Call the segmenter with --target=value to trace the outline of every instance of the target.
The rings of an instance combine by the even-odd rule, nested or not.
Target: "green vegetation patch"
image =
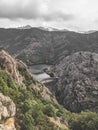
[[[56,105],[52,102],[47,101],[40,96],[40,92],[38,97],[38,93],[35,92],[35,90],[33,90],[33,85],[35,85],[35,81],[32,85],[25,86],[27,85],[17,85],[14,81],[10,74],[2,70],[0,70],[0,92],[7,96],[8,96],[13,100],[16,105],[17,109],[16,118],[16,126],[17,130],[36,130],[38,127],[41,130],[57,130],[57,126],[48,119],[48,117],[53,117],[53,118],[57,117],[57,113],[59,110],[59,105],[57,109],[57,105]],[[64,129],[58,128],[58,130],[62,130]],[[24,73],[26,71],[23,71],[23,75]],[[32,78],[32,82],[34,81]],[[21,125],[21,129],[20,127]]]

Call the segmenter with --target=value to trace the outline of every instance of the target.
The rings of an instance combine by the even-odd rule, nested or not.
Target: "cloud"
[[[16,19],[20,18],[29,19],[38,17],[39,14],[40,0],[34,1],[28,0],[28,1],[26,0],[22,1],[24,0],[19,1],[21,0],[9,0],[9,3],[5,1],[8,1],[6,0],[1,0],[0,3],[0,18]]]
[[[67,12],[62,12],[62,10],[59,10],[59,12],[57,7],[55,10],[51,10],[50,8],[52,8],[48,5],[49,1],[50,0],[7,0],[9,1],[5,0],[1,0],[0,3],[0,18],[15,19],[42,19],[46,21],[62,20],[69,20],[73,19],[73,15],[71,14],[65,13]]]
[[[33,26],[50,26],[60,28],[65,28],[67,27],[71,29],[85,30],[92,29],[98,29],[97,18],[98,20],[98,0],[0,0],[0,26],[7,27],[24,25],[29,24]]]
[[[47,15],[44,15],[43,18],[45,21],[54,21],[59,20],[66,21],[74,19],[74,15],[65,13],[61,11],[54,11],[56,12],[52,12]]]

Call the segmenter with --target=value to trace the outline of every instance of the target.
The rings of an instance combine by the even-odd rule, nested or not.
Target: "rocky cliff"
[[[19,63],[6,52],[3,50],[1,50],[0,53],[0,68],[4,70],[5,70],[10,73],[16,82],[20,84],[22,83],[22,79],[21,75],[20,75],[18,70],[17,69],[17,64]]]
[[[27,68],[27,67],[22,61],[12,58],[8,53],[3,50],[0,53],[0,129],[3,130],[31,130],[35,129],[40,130],[40,129],[57,130],[63,130],[68,129],[68,125],[65,117],[62,117],[62,116],[64,112],[66,113],[67,111],[58,104],[56,99],[54,95],[42,84],[35,80]],[[62,109],[60,117],[57,113]],[[59,119],[60,120],[55,120],[55,118]],[[59,125],[56,123],[59,122]],[[64,122],[61,121],[63,120]]]
[[[0,65],[1,69],[5,70],[6,71],[11,74],[16,83],[20,84],[24,84],[25,82],[28,86],[28,84],[32,84],[33,83],[32,80],[34,81],[32,76],[27,67],[22,61],[14,59],[14,58],[9,55],[6,51],[2,50],[0,52]],[[57,102],[55,98],[53,98],[53,95],[51,98],[52,93],[43,85],[39,83],[39,84],[36,85],[32,88],[37,91],[41,91],[41,95],[44,97],[45,97],[49,100],[55,100],[53,101]],[[27,84],[26,82],[26,78],[28,78],[28,82],[27,80],[28,83]]]
[[[81,112],[79,111],[88,109],[91,110],[98,111],[98,54],[89,52],[78,52],[74,54],[66,57],[59,63],[61,64],[56,65],[55,71],[56,71],[59,77],[59,81],[57,83],[56,94],[58,98],[58,101],[66,108],[72,111],[77,112]]]

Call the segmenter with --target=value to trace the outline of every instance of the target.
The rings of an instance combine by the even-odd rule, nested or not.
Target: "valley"
[[[98,130],[98,0],[0,0],[0,130]]]
[[[56,31],[50,31],[38,28],[22,29],[2,29],[4,28],[0,29],[0,47],[6,50],[14,57],[21,60],[26,63],[29,68],[30,71],[33,75],[35,79],[42,82],[57,98],[60,104],[62,105],[69,110],[75,111],[75,112],[79,110],[80,111],[88,108],[91,109],[90,107],[85,108],[86,103],[84,101],[84,105],[82,108],[80,101],[78,103],[77,95],[73,92],[74,88],[75,81],[73,81],[78,79],[73,79],[74,75],[75,77],[75,72],[69,73],[73,67],[78,66],[78,65],[77,61],[79,56],[81,60],[81,69],[89,69],[88,70],[89,72],[91,68],[89,63],[90,57],[94,63],[93,64],[97,66],[96,60],[93,59],[93,53],[97,54],[98,52],[98,32],[96,31],[95,31],[91,33],[79,33],[71,31],[66,30],[64,31],[54,30]],[[67,84],[71,84],[72,88],[68,90],[68,93],[71,93],[72,90],[73,96],[72,100],[71,97],[69,98],[66,93],[67,89]],[[88,79],[90,75],[86,75],[82,74],[81,70],[79,68],[78,72]],[[86,68],[82,64],[86,61],[89,66]],[[91,105],[92,107],[96,103],[95,107],[97,107],[97,103],[93,102],[95,103],[89,103],[93,105]],[[96,83],[96,90],[94,90],[94,93],[97,93],[97,83]],[[76,82],[81,82],[81,84],[85,84],[84,81],[80,81],[80,80]],[[91,102],[88,94],[88,101],[87,103]],[[72,104],[75,100],[75,104],[74,104],[70,107],[72,101]],[[69,59],[70,63],[66,60],[64,59]],[[88,53],[87,58],[85,54],[85,53]],[[66,70],[66,67],[67,61],[68,63],[67,68]],[[97,73],[92,76],[96,77]],[[82,57],[86,57],[87,61]],[[75,64],[74,59],[77,59]],[[71,75],[73,75],[71,80],[70,77]],[[90,81],[92,80],[90,76]],[[82,87],[84,86],[88,86],[82,85]],[[95,95],[95,99],[96,101],[96,97]],[[74,58],[72,57],[75,56]],[[70,60],[73,59],[72,61]],[[49,70],[47,69],[50,68]],[[68,77],[67,75],[68,72]]]
[[[0,31],[0,84],[0,88],[1,96],[8,96],[10,101],[12,100],[15,105],[16,113],[14,111],[14,117],[7,115],[5,117],[1,117],[1,127],[3,128],[7,118],[9,119],[7,122],[13,121],[13,128],[19,130],[80,130],[80,126],[82,130],[98,130],[98,32],[96,31],[89,33],[79,33],[71,31],[66,30],[61,31],[57,30],[51,31],[38,28],[18,29],[5,29],[1,28]],[[1,107],[7,107],[3,102]],[[7,130],[8,125],[4,130]],[[18,115],[17,110],[19,113]]]

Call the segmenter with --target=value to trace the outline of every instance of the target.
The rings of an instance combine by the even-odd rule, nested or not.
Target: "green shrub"
[[[22,129],[20,130],[35,130],[34,127],[34,120],[30,114],[28,113],[27,112],[24,116],[23,120]]]
[[[69,121],[71,130],[98,130],[98,114],[96,112],[86,111],[87,112],[82,112],[79,114],[74,114],[73,119],[72,117],[71,121],[70,123]]]
[[[7,86],[7,85],[2,78],[1,76],[0,78],[0,90],[3,94],[7,95],[9,91],[8,87]]]
[[[17,87],[13,79],[10,74],[2,70],[0,70],[0,76],[2,79],[6,84],[9,88],[17,89]]]
[[[50,117],[55,117],[56,115],[56,110],[52,104],[48,104],[44,107],[43,112],[44,114]]]

